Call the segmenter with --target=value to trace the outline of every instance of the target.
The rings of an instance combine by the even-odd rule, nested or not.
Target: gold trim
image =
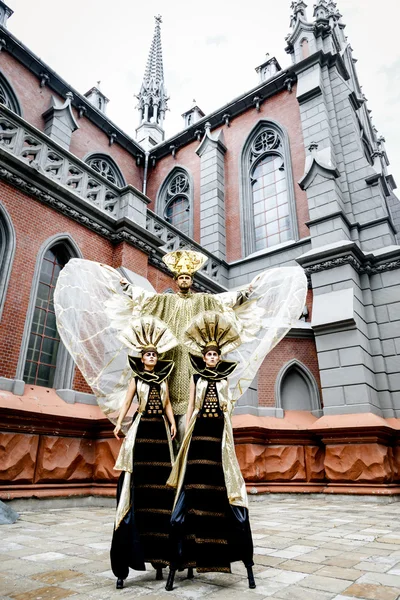
[[[222,441],[221,438],[208,436],[192,436],[192,441],[205,441],[216,442],[220,442]]]
[[[196,509],[189,509],[187,514],[193,514],[199,516],[221,517],[226,517],[225,513],[209,511],[204,511]]]
[[[226,488],[223,486],[216,486],[204,484],[187,484],[186,486],[185,484],[185,489],[202,489],[207,490],[222,491],[226,491]]]
[[[222,462],[220,461],[215,461],[204,459],[196,459],[192,460],[188,460],[187,463],[189,465],[199,464],[202,465],[207,465],[222,466]]]
[[[135,512],[140,512],[164,514],[171,514],[171,510],[166,509],[162,509],[142,508],[137,508],[136,507]]]

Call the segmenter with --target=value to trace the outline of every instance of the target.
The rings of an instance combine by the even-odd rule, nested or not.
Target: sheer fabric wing
[[[61,338],[97,399],[99,406],[111,421],[115,423],[132,375],[127,360],[129,350],[125,344],[118,339],[118,334],[136,313],[139,317],[142,301],[151,294],[138,287],[130,287],[130,296],[123,293],[120,283],[121,277],[120,273],[108,266],[82,259],[71,259],[60,273],[54,295],[54,301],[58,330]]]
[[[238,367],[229,379],[229,384],[233,401],[237,401],[248,388],[253,380],[265,357],[281,340],[299,318],[305,303],[307,288],[307,280],[302,267],[282,267],[268,270],[257,276],[251,283],[253,290],[248,301],[241,305],[234,308],[234,312],[242,327],[241,334],[243,343],[237,350],[227,355],[227,359],[239,362]]]

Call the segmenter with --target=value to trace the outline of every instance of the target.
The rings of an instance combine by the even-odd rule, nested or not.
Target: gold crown
[[[242,344],[237,325],[230,315],[207,311],[196,316],[187,327],[184,333],[184,343],[191,353],[197,355],[201,355],[212,349],[216,349],[220,355],[233,351]]]
[[[199,252],[190,250],[176,250],[165,255],[162,259],[170,271],[177,277],[183,274],[187,274],[191,276],[203,266],[208,259],[205,255]]]

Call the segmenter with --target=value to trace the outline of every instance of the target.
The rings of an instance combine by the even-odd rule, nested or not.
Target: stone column
[[[225,209],[224,203],[225,193],[224,156],[226,149],[224,142],[222,129],[216,137],[211,135],[210,124],[207,123],[204,138],[196,151],[201,160],[200,218],[200,244],[220,259],[224,260],[226,256],[226,242]]]

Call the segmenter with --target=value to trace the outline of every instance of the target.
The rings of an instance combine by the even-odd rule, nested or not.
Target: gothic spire
[[[306,19],[306,12],[307,4],[302,0],[293,0],[291,4],[291,10],[292,12],[291,16],[290,25],[293,29],[299,19],[300,18]]]
[[[140,123],[156,123],[161,129],[164,119],[168,99],[164,83],[164,75],[162,55],[161,34],[161,24],[162,20],[160,15],[155,17],[155,28],[142,84],[138,97],[139,101]]]

